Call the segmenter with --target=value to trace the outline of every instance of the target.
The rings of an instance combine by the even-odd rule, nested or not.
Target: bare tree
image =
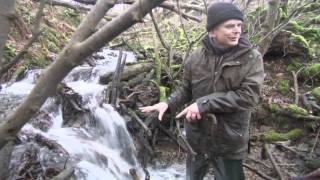
[[[118,16],[94,33],[95,27],[104,16],[105,14],[116,2],[115,0],[99,0],[89,13],[88,15],[82,22],[66,46],[58,56],[54,63],[49,66],[41,75],[32,91],[20,105],[6,118],[4,123],[0,127],[0,149],[10,140],[13,139],[20,130],[40,108],[49,96],[54,94],[58,85],[69,72],[91,54],[101,48],[107,43],[134,24],[141,21],[144,16],[154,8],[161,4],[164,0],[138,0],[133,4],[122,14]]]
[[[262,55],[264,55],[267,51],[271,43],[274,36],[271,36],[271,33],[274,28],[277,24],[279,17],[279,12],[278,12],[280,5],[280,0],[270,0],[268,3],[268,8],[267,15],[266,19],[262,25],[262,30],[261,28],[262,34],[262,39],[259,44],[259,50]]]
[[[10,30],[10,19],[14,16],[14,12],[15,0],[0,0],[0,68],[3,64],[3,59],[4,49],[8,34],[9,34]]]

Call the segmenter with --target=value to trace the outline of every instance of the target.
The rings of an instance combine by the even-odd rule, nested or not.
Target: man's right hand
[[[158,118],[161,122],[164,113],[165,113],[168,108],[168,104],[164,102],[160,102],[160,103],[155,104],[152,106],[147,106],[139,108],[142,111],[140,112],[148,113],[156,111],[160,112],[159,113]]]

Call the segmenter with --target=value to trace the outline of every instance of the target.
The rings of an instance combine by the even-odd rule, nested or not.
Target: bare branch
[[[161,4],[164,0],[140,0],[136,2],[122,14],[113,19],[112,21],[105,25],[95,33],[82,42],[77,43],[69,43],[58,56],[56,60],[45,70],[38,80],[32,91],[25,99],[5,120],[0,126],[0,149],[11,139],[13,139],[20,130],[40,108],[49,96],[55,93],[57,86],[69,72],[91,54],[101,48],[107,43],[134,24],[138,22],[155,7]],[[96,13],[88,13],[96,16],[99,12],[104,15],[106,12],[95,10],[103,8],[96,5],[91,11]],[[79,35],[78,38],[73,37],[71,41],[78,41],[87,36]],[[79,27],[78,31],[82,30],[85,32],[93,27]],[[98,0],[97,4],[101,1],[105,2],[105,6],[109,6],[112,1],[102,0]],[[96,18],[89,16],[83,21],[87,21]]]
[[[157,22],[155,18],[154,17],[152,10],[150,13],[149,13],[152,19],[152,21],[153,23],[158,36],[161,43],[165,49],[170,50],[170,47],[165,41],[160,30]]]
[[[191,43],[187,33],[185,29],[185,25],[184,27],[182,16],[181,11],[180,1],[179,0],[175,0],[177,1],[178,12],[180,20],[181,26],[183,30],[183,31],[188,43],[189,46],[190,44]]]

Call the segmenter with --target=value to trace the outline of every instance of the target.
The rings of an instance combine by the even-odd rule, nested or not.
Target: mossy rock
[[[289,104],[287,108],[288,111],[292,113],[294,114],[292,115],[299,115],[308,116],[308,111],[300,107],[295,104]]]
[[[284,141],[291,140],[295,140],[302,136],[302,134],[303,134],[301,129],[295,129],[288,131],[290,132],[284,133],[279,133],[274,130],[275,129],[269,129],[271,130],[267,131],[264,137],[264,140],[269,143],[277,141]]]

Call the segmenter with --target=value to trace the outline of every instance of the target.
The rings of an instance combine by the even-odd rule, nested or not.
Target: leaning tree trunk
[[[98,31],[91,35],[92,31],[103,17],[107,10],[114,6],[115,0],[99,0],[89,13],[87,17],[80,25],[68,44],[58,56],[54,63],[49,66],[43,73],[38,80],[34,88],[24,101],[17,107],[17,109],[6,118],[5,123],[0,126],[0,149],[11,139],[13,139],[20,130],[40,108],[49,96],[55,93],[57,86],[70,71],[79,64],[87,57],[102,47],[107,43],[134,24],[141,21],[144,16],[164,1],[165,0],[138,0],[132,5],[122,14],[113,19],[113,20],[105,25]]]
[[[271,33],[278,22],[279,14],[278,10],[280,6],[280,0],[271,0],[268,2],[268,6],[267,15],[264,22],[263,21],[261,32],[263,40],[259,43],[259,50],[262,55],[264,55],[267,51],[274,37],[275,36]]]
[[[0,67],[2,67],[3,63],[3,59],[4,49],[8,34],[9,34],[10,30],[10,19],[13,17],[14,13],[15,0],[0,0]]]

